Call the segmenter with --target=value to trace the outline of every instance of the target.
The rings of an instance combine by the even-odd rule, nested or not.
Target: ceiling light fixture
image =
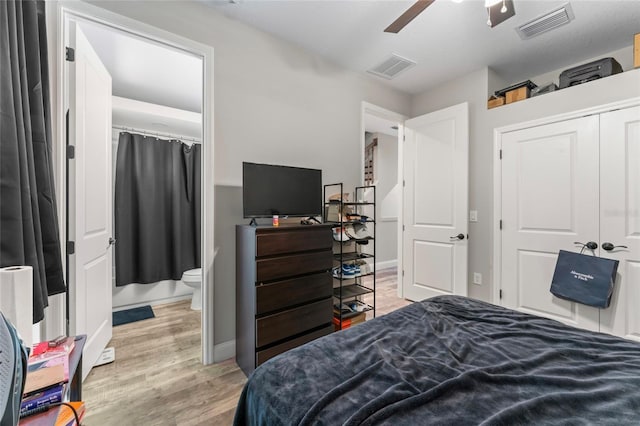
[[[485,5],[491,4],[491,6],[487,7],[488,18],[487,21],[487,25],[493,28],[494,27],[515,15],[515,12],[513,4],[513,0],[486,0]]]
[[[503,0],[485,0],[485,8],[489,8],[501,2]]]

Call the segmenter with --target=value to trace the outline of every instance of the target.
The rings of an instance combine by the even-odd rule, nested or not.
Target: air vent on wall
[[[397,76],[401,72],[415,65],[416,62],[407,59],[394,54],[392,54],[390,58],[386,60],[379,65],[371,69],[367,70],[368,72],[386,79],[391,79]]]
[[[518,27],[516,29],[521,39],[526,40],[556,28],[568,23],[575,18],[571,7],[569,3],[566,4]]]

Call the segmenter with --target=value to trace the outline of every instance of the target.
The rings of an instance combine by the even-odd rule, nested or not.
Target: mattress
[[[609,335],[573,328],[560,323],[467,298],[454,296],[440,296],[410,305],[362,324],[321,338],[273,358],[256,369],[244,387],[235,416],[235,425],[327,425],[518,424],[640,424],[640,343]]]

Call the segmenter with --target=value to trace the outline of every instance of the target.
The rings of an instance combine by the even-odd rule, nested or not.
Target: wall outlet
[[[482,284],[482,277],[481,273],[474,272],[473,275],[473,284],[480,285]]]
[[[477,212],[478,214],[477,210],[471,210],[469,214],[469,221],[472,222],[477,222],[478,219]]]

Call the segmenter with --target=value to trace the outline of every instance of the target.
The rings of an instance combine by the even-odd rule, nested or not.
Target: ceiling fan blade
[[[393,33],[397,33],[401,30],[410,22],[436,0],[419,0],[414,4],[398,18],[390,25],[383,32]]]

